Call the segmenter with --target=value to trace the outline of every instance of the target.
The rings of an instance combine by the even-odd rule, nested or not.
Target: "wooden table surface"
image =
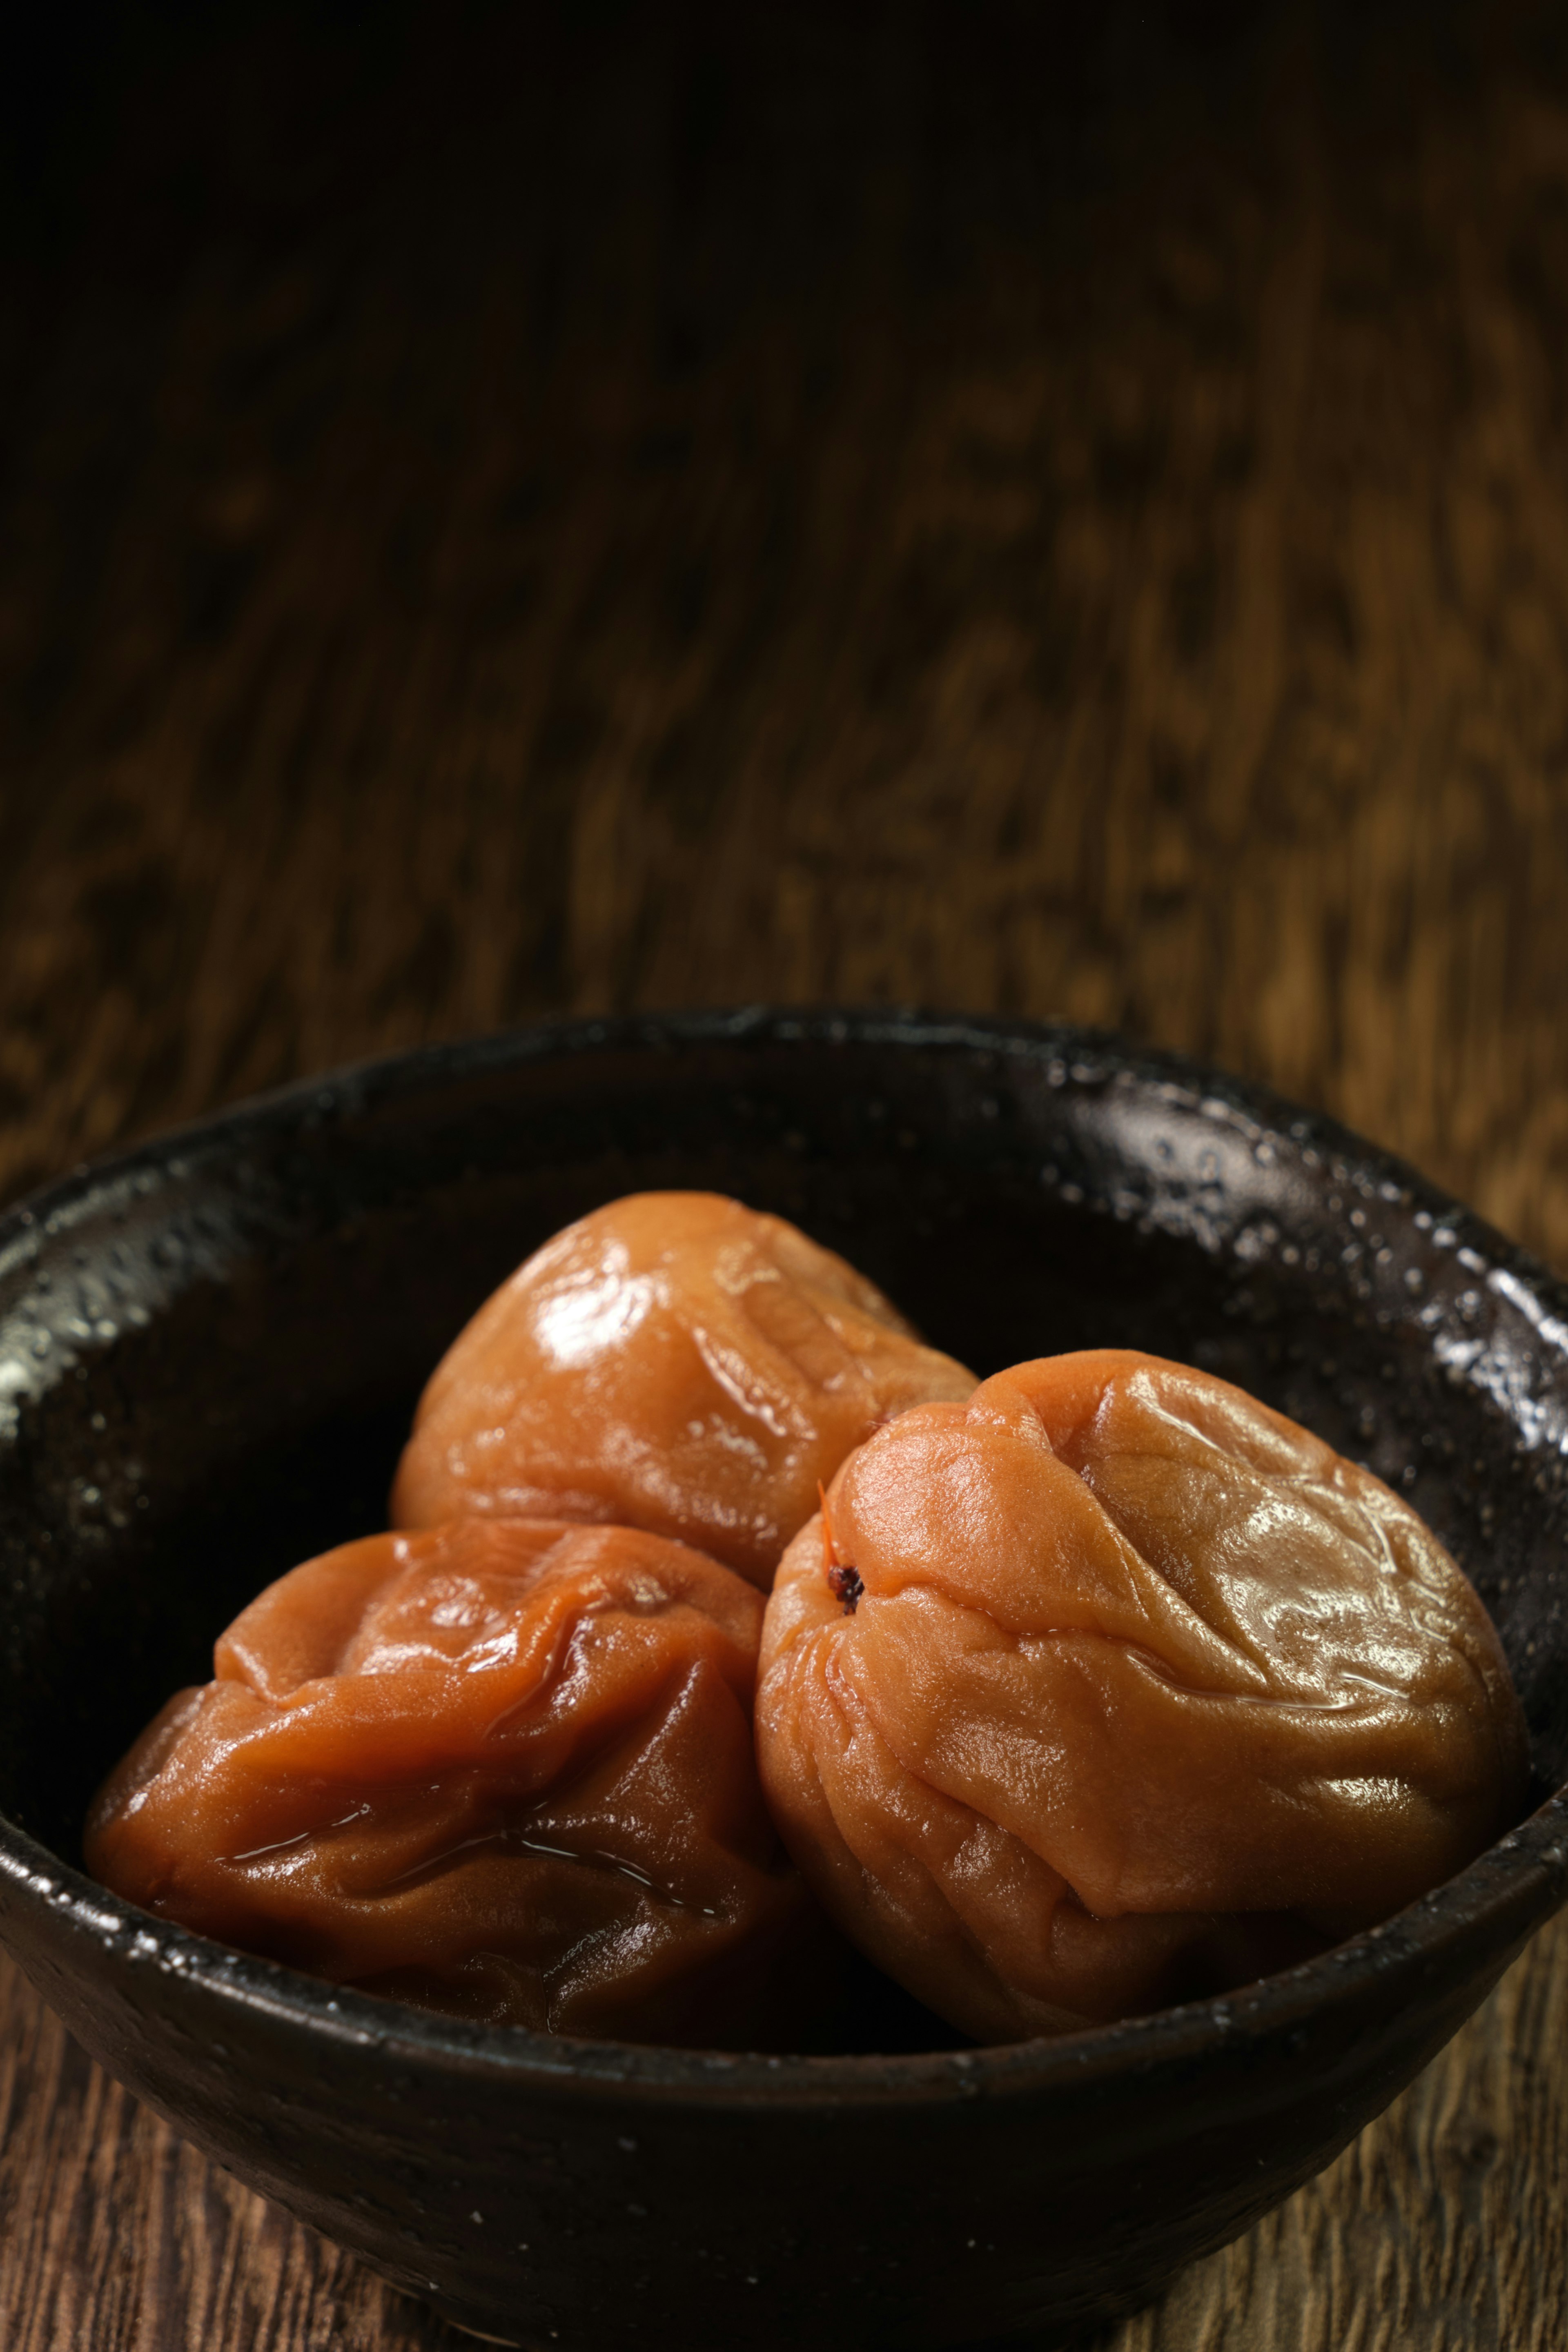
[[[320,1066],[557,1010],[830,998],[1073,1015],[1201,1053],[1331,1110],[1430,1171],[1563,1268],[1568,1253],[1568,14],[1533,5],[927,5],[179,6],[40,12],[1,103],[9,178],[0,232],[0,1188],[9,1196],[110,1144]],[[1545,1932],[1448,2053],[1322,2179],[1106,2342],[1119,2352],[1560,2347],[1568,2338],[1568,1933]],[[15,1975],[0,1975],[0,2341],[8,2352],[410,2352],[459,2340],[194,2154],[88,2063]]]

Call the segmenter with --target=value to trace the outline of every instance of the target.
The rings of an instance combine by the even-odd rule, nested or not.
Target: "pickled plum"
[[[752,1700],[763,1601],[747,1582],[689,1548],[624,1528],[471,1520],[416,1534],[372,1536],[300,1566],[254,1600],[216,1643],[214,1681],[174,1697],[99,1793],[84,1839],[88,1866],[115,1892],[199,1932],[339,1982],[489,2023],[713,2047],[787,2048],[811,2033],[816,2006],[832,1994],[834,1937],[783,1852],[761,1795],[752,1750]]]
[[[423,1395],[391,1498],[394,1525],[416,1528],[471,1514],[543,1516],[641,1527],[700,1548],[765,1587],[788,1539],[816,1509],[817,1487],[872,1430],[912,1403],[968,1396],[974,1376],[921,1341],[873,1284],[784,1221],[709,1192],[651,1192],[624,1198],[586,1216],[546,1243],[479,1310],[438,1365]]]
[[[757,1708],[760,1768],[776,1821],[826,1906],[866,1953],[934,2011],[982,2041],[1069,2030],[1236,1985],[1384,1918],[1468,1862],[1515,1818],[1527,1785],[1523,1722],[1495,1633],[1476,1593],[1423,1522],[1382,1483],[1293,1423],[1219,1379],[1137,1353],[1094,1351],[1024,1364],[984,1381],[967,1402],[931,1402],[908,1412],[853,1453],[782,1561],[766,1616]]]

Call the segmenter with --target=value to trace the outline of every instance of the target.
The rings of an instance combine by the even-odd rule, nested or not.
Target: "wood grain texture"
[[[35,29],[37,104],[9,98],[11,196],[0,225],[0,1189],[12,1193],[116,1141],[313,1067],[548,1012],[765,999],[897,1001],[1079,1016],[1210,1055],[1348,1118],[1568,1266],[1568,28],[1547,5],[900,5],[612,6],[99,11],[96,47]],[[1320,2181],[1114,2337],[1115,2352],[1555,2347],[1568,2338],[1568,2226],[1563,2209],[1568,1932],[1548,1932],[1430,2073]],[[0,2341],[9,2352],[265,2352],[457,2341],[203,2161],[90,2068],[15,1978],[0,1974]]]

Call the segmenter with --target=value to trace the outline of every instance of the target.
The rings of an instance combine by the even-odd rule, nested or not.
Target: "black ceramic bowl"
[[[1226,2241],[1324,2164],[1440,2047],[1568,1887],[1568,1635],[1563,1616],[1568,1428],[1568,1293],[1466,1213],[1343,1131],[1215,1074],[1079,1032],[985,1021],[751,1013],[540,1029],[361,1069],[247,1107],[79,1174],[0,1224],[0,1935],[89,2052],[228,2168],[462,2324],[510,2341],[567,2347],[941,2346],[1094,2322],[1146,2298],[1181,2264]],[[1136,1345],[1211,1367],[1299,1418],[1408,1495],[1468,1570],[1500,1626],[1532,1731],[1540,1810],[1469,1868],[1381,1928],[1252,1990],[1101,2031],[1005,2048],[809,2058],[726,2057],[467,2028],[331,1988],[188,1935],[107,1895],[78,1868],[79,1823],[92,1787],[174,1685],[206,1675],[212,1638],[253,1591],[296,1559],[376,1527],[409,1412],[430,1366],[489,1287],[557,1226],[606,1198],[644,1186],[711,1186],[791,1217],[868,1271],[944,1347],[985,1373],[1016,1359],[1091,1344]]]

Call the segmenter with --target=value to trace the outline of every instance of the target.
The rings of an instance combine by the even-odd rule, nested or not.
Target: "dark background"
[[[199,5],[98,4],[11,12],[0,56],[0,1196],[127,1137],[315,1067],[548,1013],[764,1000],[902,1002],[1101,1021],[1214,1058],[1348,1118],[1568,1265],[1568,7],[1510,0],[1085,5]],[[1453,2052],[1325,2178],[1122,2335],[1124,2352],[1554,2344],[1568,2331],[1564,1943],[1548,1936]],[[12,1978],[0,1979],[0,2335],[10,2352],[410,2347],[437,2340],[418,2316],[210,2170],[93,2073]]]
[[[37,9],[12,26],[0,517],[0,1181],[12,1192],[116,1138],[314,1066],[552,1010],[767,998],[921,1001],[1100,1019],[1266,1076],[1405,1150],[1531,1240],[1568,1254],[1561,896],[1568,868],[1567,27],[1562,7],[1110,5],[391,6]]]

